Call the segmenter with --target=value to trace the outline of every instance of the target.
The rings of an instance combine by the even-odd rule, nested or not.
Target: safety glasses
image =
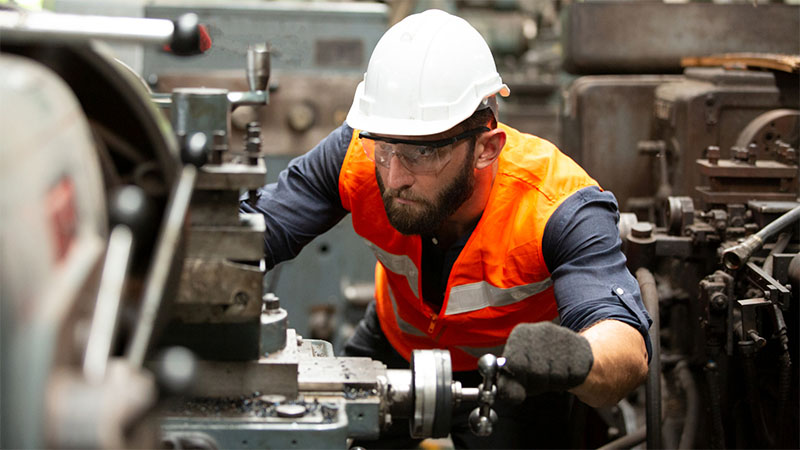
[[[407,170],[415,174],[436,174],[451,160],[452,153],[448,147],[460,141],[491,130],[485,126],[466,131],[450,138],[432,141],[426,141],[375,136],[365,132],[360,132],[359,137],[363,147],[369,159],[388,169],[393,154]]]

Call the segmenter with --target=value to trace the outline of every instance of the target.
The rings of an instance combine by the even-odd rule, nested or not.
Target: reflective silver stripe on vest
[[[485,281],[451,287],[447,308],[445,314],[456,314],[474,311],[491,306],[498,307],[516,303],[536,294],[543,292],[553,284],[550,277],[546,279],[535,283],[507,288],[499,288],[491,285]]]
[[[394,315],[399,329],[404,333],[416,336],[426,337],[427,335],[423,332],[401,318],[398,313],[398,310],[395,298],[390,288],[387,288],[392,305]]]
[[[405,276],[414,295],[419,299],[418,285],[419,273],[416,267],[410,257],[406,255],[396,255],[385,251],[371,242],[365,239],[366,243],[374,253],[378,259],[387,270],[399,275]]]
[[[504,343],[503,345],[492,347],[478,347],[456,346],[456,348],[476,358],[479,358],[485,354],[490,353],[498,357],[502,355],[504,348]]]

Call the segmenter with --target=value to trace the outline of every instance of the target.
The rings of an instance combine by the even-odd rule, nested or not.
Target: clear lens
[[[411,139],[383,137],[377,137],[365,132],[359,133],[363,148],[369,158],[384,167],[388,168],[393,155],[398,158],[406,169],[415,174],[432,173],[438,173],[451,159],[453,145],[462,140],[476,136],[490,129],[483,126],[463,132],[457,136],[433,141],[422,141]]]
[[[422,145],[402,144],[393,144],[362,137],[361,139],[362,145],[369,159],[388,169],[393,155],[409,171],[416,174],[421,174],[438,173],[451,158],[452,154],[449,147],[445,148],[434,148]]]

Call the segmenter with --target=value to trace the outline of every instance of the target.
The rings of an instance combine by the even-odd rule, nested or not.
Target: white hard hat
[[[510,92],[499,76],[490,49],[480,34],[465,20],[439,10],[429,10],[405,18],[387,31],[376,45],[363,80],[358,86],[346,121],[351,127],[372,133],[411,136],[431,135],[448,130],[469,117],[479,108],[488,106],[490,98],[498,93],[507,97]]]

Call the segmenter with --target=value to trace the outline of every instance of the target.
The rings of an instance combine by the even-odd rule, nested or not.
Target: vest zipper
[[[431,315],[431,320],[428,329],[428,333],[431,334],[432,334],[435,328],[437,319],[439,317],[434,313],[432,314]]]

